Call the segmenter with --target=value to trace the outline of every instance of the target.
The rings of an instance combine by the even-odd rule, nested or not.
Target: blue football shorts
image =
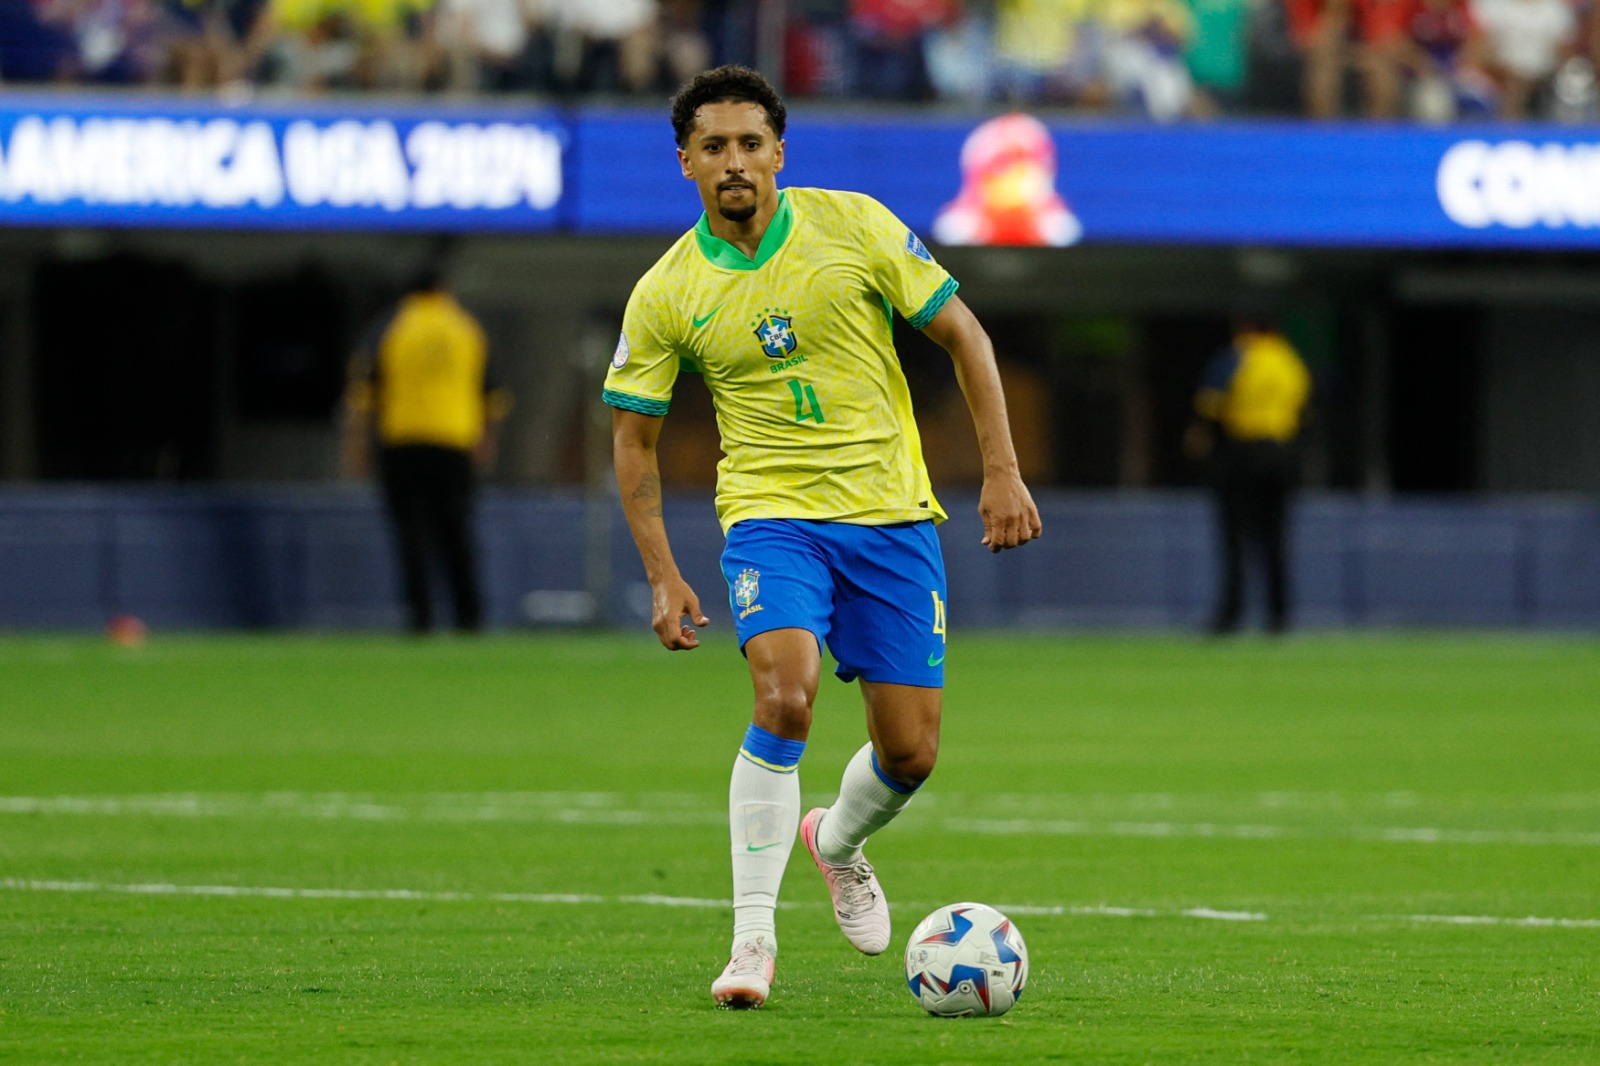
[[[739,522],[729,530],[721,560],[741,650],[751,637],[777,628],[808,629],[837,661],[836,675],[847,682],[857,679],[942,689],[946,640],[946,577],[938,539],[931,521],[872,526],[810,520],[756,519]]]

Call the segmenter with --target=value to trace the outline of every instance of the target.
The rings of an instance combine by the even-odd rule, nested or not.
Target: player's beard
[[[719,188],[718,207],[719,213],[724,219],[737,223],[741,223],[753,217],[757,210],[759,200],[753,186],[743,182],[735,182],[730,187]],[[741,190],[749,194],[749,201],[741,206],[730,206],[728,202],[722,199],[722,194]]]

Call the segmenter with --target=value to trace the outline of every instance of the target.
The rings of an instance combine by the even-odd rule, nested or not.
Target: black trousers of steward
[[[1287,524],[1291,498],[1298,481],[1297,456],[1293,445],[1272,441],[1223,441],[1214,456],[1213,487],[1218,509],[1222,555],[1222,579],[1212,626],[1217,633],[1237,630],[1242,620],[1246,570],[1250,555],[1257,556],[1265,583],[1268,628],[1279,633],[1290,625],[1290,593],[1286,542]]]
[[[465,450],[429,445],[403,445],[383,448],[380,454],[381,484],[401,566],[401,579],[410,630],[420,633],[429,632],[434,625],[431,574],[435,560],[443,572],[450,591],[455,627],[463,632],[481,629],[483,612],[472,523],[476,486],[471,457]]]

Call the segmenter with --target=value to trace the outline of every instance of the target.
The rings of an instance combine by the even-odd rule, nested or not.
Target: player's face
[[[700,106],[687,146],[678,152],[683,175],[696,183],[708,214],[714,211],[729,221],[744,222],[755,216],[763,207],[776,210],[776,175],[782,169],[784,144],[768,125],[765,109],[751,102],[717,102]]]

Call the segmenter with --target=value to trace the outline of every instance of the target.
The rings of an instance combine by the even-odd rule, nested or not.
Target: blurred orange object
[[[114,643],[126,647],[135,647],[143,644],[147,634],[147,628],[139,618],[129,615],[116,615],[109,621],[107,628],[107,634]]]

